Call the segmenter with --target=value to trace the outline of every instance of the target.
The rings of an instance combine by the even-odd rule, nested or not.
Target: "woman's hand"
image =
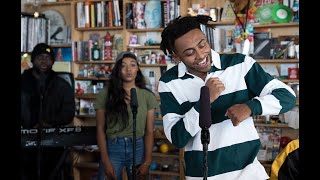
[[[115,180],[116,178],[116,174],[114,169],[111,163],[109,162],[104,164],[104,168],[105,176],[107,176],[107,179],[110,180]]]
[[[149,165],[145,163],[144,163],[140,165],[136,173],[137,173],[136,176],[137,179],[140,180],[145,180],[147,175],[149,171]]]

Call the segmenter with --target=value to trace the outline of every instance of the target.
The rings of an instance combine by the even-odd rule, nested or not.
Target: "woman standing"
[[[133,53],[127,52],[121,52],[116,59],[116,63],[112,71],[108,87],[102,90],[98,95],[95,103],[97,122],[97,140],[100,151],[101,160],[99,167],[98,179],[102,180],[106,176],[107,179],[113,179],[122,180],[122,169],[126,166],[127,175],[130,180],[132,178],[133,154],[133,119],[131,111],[130,102],[131,96],[130,92],[131,88],[135,88],[137,93],[138,107],[138,111],[136,117],[136,142],[135,165],[140,165],[136,171],[136,175],[137,179],[144,179],[147,175],[152,156],[153,139],[154,115],[155,110],[159,105],[153,93],[146,88],[145,82],[137,61],[137,57]]]

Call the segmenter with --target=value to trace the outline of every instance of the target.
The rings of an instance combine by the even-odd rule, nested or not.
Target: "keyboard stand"
[[[61,169],[62,166],[70,152],[70,148],[68,147],[63,148],[65,149],[59,160],[57,164],[51,173],[49,177],[49,180],[57,180],[56,178],[58,174]],[[65,176],[63,176],[61,180],[64,180]]]

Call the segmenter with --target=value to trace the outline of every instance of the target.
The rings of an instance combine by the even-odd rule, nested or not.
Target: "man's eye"
[[[187,50],[184,54],[186,55],[184,56],[190,56],[194,54],[194,51],[192,50],[188,51]]]
[[[207,43],[206,42],[202,42],[204,43],[199,44],[199,48],[201,48],[205,47]]]

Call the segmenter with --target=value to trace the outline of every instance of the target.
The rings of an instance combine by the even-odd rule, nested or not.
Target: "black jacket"
[[[54,127],[65,125],[71,123],[74,117],[75,113],[75,108],[74,89],[69,85],[67,81],[57,76],[57,72],[51,71],[45,81],[44,89],[42,92],[40,89],[40,81],[35,78],[32,74],[32,69],[27,69],[21,76],[21,125],[25,128],[32,128],[39,123],[40,117],[40,104],[42,104],[42,110],[43,114],[42,118],[44,123],[48,124]],[[41,102],[40,94],[43,94],[43,99]]]

